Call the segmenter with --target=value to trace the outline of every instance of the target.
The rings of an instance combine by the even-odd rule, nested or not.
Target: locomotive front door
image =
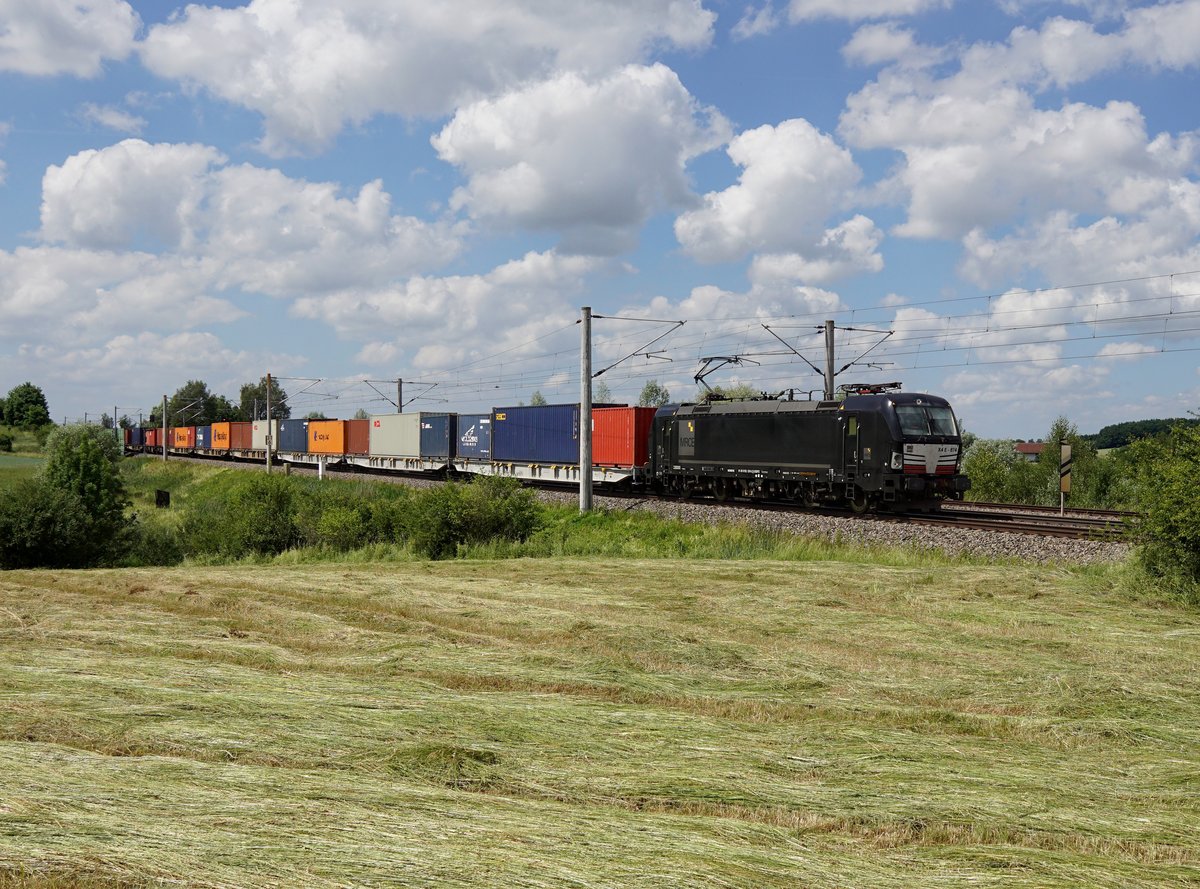
[[[843,474],[848,481],[857,478],[860,459],[860,425],[858,416],[854,414],[846,414],[842,420],[843,444]]]

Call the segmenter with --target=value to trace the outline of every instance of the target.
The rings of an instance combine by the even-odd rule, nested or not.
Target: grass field
[[[1200,885],[1200,614],[1128,602],[1107,590],[1103,574],[1011,567],[876,567],[848,562],[617,561],[544,559],[0,573],[0,886],[507,886],[1126,887]]]
[[[33,478],[40,469],[43,463],[43,458],[29,456],[0,453],[0,492],[22,480]]]

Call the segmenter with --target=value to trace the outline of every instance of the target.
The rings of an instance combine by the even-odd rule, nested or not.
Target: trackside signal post
[[[1060,442],[1061,451],[1059,472],[1060,480],[1060,516],[1065,514],[1065,496],[1070,493],[1071,487],[1072,446],[1064,442]]]

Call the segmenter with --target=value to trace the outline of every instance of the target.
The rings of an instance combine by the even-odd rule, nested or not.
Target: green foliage
[[[670,394],[668,389],[656,380],[649,380],[643,387],[638,400],[638,405],[645,407],[660,407],[666,404],[670,401]]]
[[[0,451],[11,453],[13,450],[13,440],[12,435],[0,433]]]
[[[51,423],[48,405],[43,390],[27,381],[10,390],[2,405],[3,420],[7,425],[27,429],[35,429]]]
[[[79,566],[116,562],[130,543],[130,529],[124,513],[129,501],[120,473],[121,448],[111,433],[97,426],[73,425],[55,428],[47,442],[47,456],[41,477],[47,487],[70,495],[69,509],[73,510],[74,516],[39,516],[35,518],[45,526],[81,532],[83,538],[71,544],[69,557],[71,564]],[[67,501],[41,492],[31,492],[26,504],[31,509],[68,509]],[[59,564],[59,557],[47,549],[41,556],[43,566]]]
[[[0,568],[7,569],[42,567],[81,567],[92,563],[94,555],[91,539],[92,524],[77,495],[51,484],[44,477],[19,482],[0,498]]]
[[[1193,426],[1200,425],[1200,419],[1171,418],[1173,419],[1155,419],[1124,422],[1103,427],[1096,435],[1089,437],[1096,449],[1109,449],[1123,447],[1138,439],[1155,437],[1166,434],[1172,429],[1179,426]]]
[[[240,558],[251,555],[272,555],[285,551],[298,543],[300,538],[296,522],[296,497],[291,480],[281,475],[247,473],[230,479],[220,478],[196,493],[185,517],[181,531],[183,552],[188,555],[217,555],[227,558]]]
[[[248,420],[266,418],[267,377],[263,376],[258,383],[248,383],[241,386],[239,396],[241,414]],[[270,387],[271,415],[272,419],[289,419],[291,412],[286,391],[279,385],[277,380],[272,379]]]
[[[593,404],[610,404],[614,400],[610,389],[606,382],[602,380],[593,384],[592,400]]]
[[[532,395],[530,401],[530,406],[543,406],[548,403],[546,399],[539,390],[535,390]]]
[[[1080,435],[1074,424],[1064,417],[1058,417],[1045,439],[1049,443],[1036,461],[1030,462],[1017,455],[1012,441],[976,439],[964,451],[963,470],[972,480],[971,499],[1039,505],[1056,505],[1059,501],[1059,468],[1061,457],[1060,441],[1072,445],[1072,489],[1067,498],[1069,505],[1098,508],[1118,508],[1127,505],[1130,497],[1129,470],[1126,460],[1102,458],[1088,438]]]
[[[324,420],[329,419],[323,412],[317,411],[312,411],[304,415],[304,419],[315,420]]]
[[[1200,426],[1178,425],[1164,436],[1136,441],[1129,449],[1135,453],[1132,465],[1136,473],[1137,504],[1142,516],[1136,528],[1140,563],[1150,575],[1161,580],[1166,591],[1195,605],[1200,603],[1200,489],[1196,481],[1200,471]]]
[[[483,476],[468,485],[448,484],[424,490],[414,497],[407,530],[412,547],[419,554],[435,559],[455,556],[460,544],[482,543],[495,540],[526,540],[541,524],[541,510],[533,492],[524,489],[514,480]]]

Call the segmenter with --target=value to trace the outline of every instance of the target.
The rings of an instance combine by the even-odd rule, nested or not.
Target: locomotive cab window
[[[927,435],[946,436],[957,436],[958,434],[953,414],[950,408],[930,405],[897,405],[896,410],[900,423],[902,433],[906,436],[923,436]]]
[[[848,420],[847,431],[847,435],[852,436],[856,436],[858,433],[858,420],[854,417],[850,417]]]

